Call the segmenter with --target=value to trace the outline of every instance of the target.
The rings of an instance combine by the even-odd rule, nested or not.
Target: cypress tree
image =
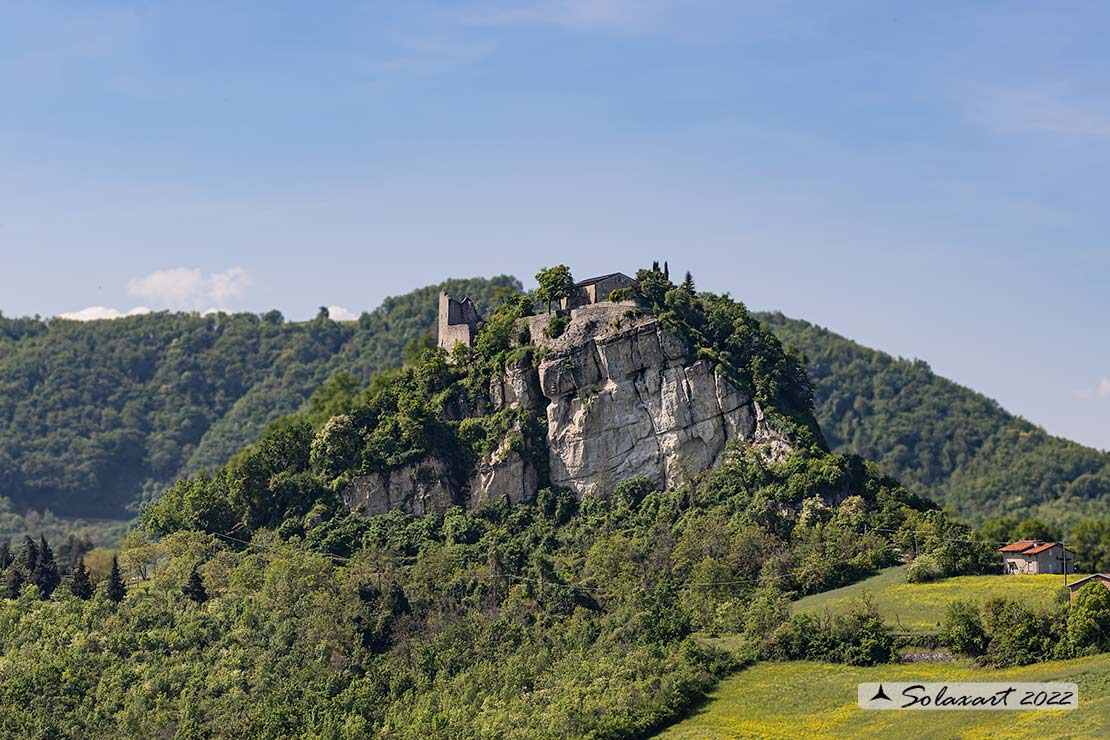
[[[46,539],[42,535],[38,548],[38,556],[35,567],[31,572],[30,579],[39,589],[42,599],[48,599],[56,589],[61,580],[53,553]]]
[[[73,575],[70,584],[70,590],[73,595],[82,600],[87,600],[92,597],[94,590],[88,571],[82,560],[78,560],[73,570]]]
[[[117,557],[113,556],[111,569],[107,587],[107,595],[110,600],[117,603],[123,600],[126,590],[120,571]]]
[[[209,599],[198,571],[194,568],[190,576],[187,584],[182,591],[185,596],[197,603],[203,603]]]
[[[39,553],[38,548],[33,539],[29,536],[25,535],[24,540],[21,546],[17,560],[19,565],[22,566],[24,573],[28,574],[33,573],[38,562]]]
[[[25,581],[21,568],[18,564],[12,564],[5,573],[3,586],[4,590],[4,596],[9,599],[17,599]]]

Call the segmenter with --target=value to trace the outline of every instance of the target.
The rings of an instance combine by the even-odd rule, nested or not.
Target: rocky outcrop
[[[468,487],[470,505],[475,506],[503,499],[515,504],[530,500],[538,488],[538,474],[533,465],[524,458],[511,442],[511,438],[505,438],[497,449],[486,458],[480,461]]]
[[[578,496],[607,494],[622,480],[645,476],[661,487],[675,486],[686,476],[717,466],[731,438],[750,440],[769,459],[780,460],[792,451],[790,437],[773,428],[761,407],[707,360],[694,358],[683,341],[631,304],[598,304],[562,313],[570,322],[557,339],[542,336],[550,314],[530,318],[531,335],[537,347],[538,368],[528,361],[516,362],[490,381],[489,402],[494,412],[517,406],[547,419],[547,453],[551,484],[572,489]],[[396,508],[417,514],[443,510],[456,502],[475,506],[502,499],[517,503],[531,499],[540,483],[533,450],[527,450],[518,426],[478,464],[469,482],[453,486],[443,465],[433,459],[383,475],[358,477],[342,493],[351,509],[372,515]]]
[[[388,473],[357,476],[340,492],[345,504],[351,511],[367,515],[381,514],[398,508],[407,513],[420,515],[447,510],[454,501],[445,465],[433,458],[410,465],[406,465]]]
[[[606,494],[620,481],[633,477],[648,477],[661,486],[674,486],[684,476],[716,466],[728,440],[737,437],[753,439],[760,435],[777,440],[753,400],[704,360],[690,361],[686,346],[678,337],[664,330],[654,318],[617,327],[572,346],[550,353],[539,366],[539,385],[549,403],[547,410],[551,483],[569,488],[579,495]]]
[[[528,361],[520,361],[508,366],[503,374],[492,378],[490,385],[490,401],[495,412],[512,405],[520,405],[528,409],[537,409],[541,407],[541,392],[536,372]]]

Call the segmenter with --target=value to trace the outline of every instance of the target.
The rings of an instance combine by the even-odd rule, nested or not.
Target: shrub
[[[1089,583],[1078,591],[1071,606],[1067,622],[1068,637],[1076,649],[1094,652],[1102,652],[1110,650],[1110,590],[1099,583]]]
[[[806,613],[795,614],[774,631],[767,640],[763,657],[780,660],[808,659],[855,665],[870,665],[890,661],[894,655],[894,638],[869,601],[864,600],[842,615],[820,617]]]
[[[942,625],[942,636],[946,645],[953,650],[973,656],[981,655],[986,648],[988,639],[982,622],[978,608],[975,604],[965,601],[954,601],[949,604]]]
[[[920,555],[908,566],[906,574],[906,580],[911,583],[918,583],[936,580],[944,576],[944,571],[942,566],[935,555],[929,553]]]
[[[545,336],[553,339],[562,335],[569,323],[569,317],[555,315],[550,318],[544,330]]]

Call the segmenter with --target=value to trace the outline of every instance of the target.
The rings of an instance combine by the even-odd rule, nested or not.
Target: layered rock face
[[[779,459],[791,451],[790,439],[770,426],[758,404],[706,361],[691,358],[685,343],[632,305],[605,303],[574,309],[564,333],[556,339],[544,338],[543,329],[551,315],[534,316],[529,320],[532,337],[542,358],[538,368],[526,363],[514,365],[490,383],[490,402],[494,410],[518,406],[548,418],[547,446],[551,483],[574,491],[579,496],[608,494],[622,480],[645,476],[661,487],[673,486],[689,475],[717,466],[728,440],[737,437],[754,441],[766,456]],[[504,498],[514,503],[531,499],[539,484],[539,476],[533,465],[506,440],[481,462],[466,485],[452,487],[441,464],[431,459],[384,476],[360,476],[342,493],[350,509],[374,515],[397,507],[414,514],[442,511],[454,503],[479,504]]]
[[[355,477],[341,493],[344,502],[351,511],[367,515],[381,514],[396,509],[419,515],[445,510],[451,506],[453,497],[445,466],[439,460],[429,459],[414,465],[407,465],[385,474],[374,474]]]
[[[683,476],[716,466],[729,438],[754,439],[764,419],[754,401],[705,360],[690,361],[685,344],[650,317],[629,318],[628,322],[610,323],[570,346],[553,347],[538,368],[541,391],[547,401],[551,483],[573,489],[579,496],[609,493],[618,482],[633,477],[648,477],[663,487],[677,484]],[[590,321],[588,314],[574,320]]]

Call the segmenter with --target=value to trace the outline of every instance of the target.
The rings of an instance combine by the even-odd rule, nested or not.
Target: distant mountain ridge
[[[1104,515],[1110,502],[1110,454],[1047,434],[1044,430],[1006,411],[994,400],[933,373],[924,361],[901,359],[861,345],[821,327],[777,313],[758,314],[783,343],[804,352],[815,391],[815,411],[826,440],[836,452],[857,454],[876,461],[913,491],[951,507],[973,522],[996,516],[1033,516],[1066,526],[1083,516]]]

